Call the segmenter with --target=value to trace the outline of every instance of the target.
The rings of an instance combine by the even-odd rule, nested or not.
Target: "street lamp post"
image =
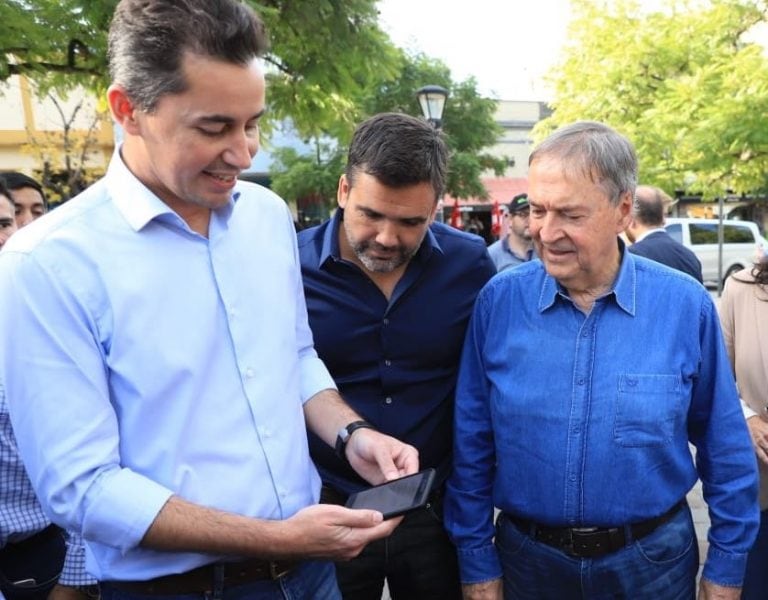
[[[443,111],[448,94],[448,90],[440,86],[434,85],[426,85],[417,90],[416,94],[423,113],[424,118],[430,122],[436,128],[440,129]],[[440,197],[437,215],[437,221],[444,222],[443,207],[443,201]]]
[[[424,117],[437,128],[441,127],[441,122],[443,111],[448,94],[448,90],[440,86],[434,85],[425,85],[416,92]]]

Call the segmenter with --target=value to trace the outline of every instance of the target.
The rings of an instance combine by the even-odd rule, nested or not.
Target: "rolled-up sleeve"
[[[110,317],[107,300],[82,282],[68,281],[50,260],[43,265],[30,254],[7,251],[0,254],[0,328],[4,333],[0,340],[0,371],[19,450],[43,509],[54,522],[87,538],[123,551],[137,546],[172,492],[136,472],[121,467],[118,419],[110,399],[108,378],[104,358],[105,346],[109,342],[103,331]]]

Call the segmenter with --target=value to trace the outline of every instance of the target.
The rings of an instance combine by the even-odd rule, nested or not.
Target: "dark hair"
[[[739,278],[739,273],[736,273],[729,278],[734,281],[745,284],[755,285],[759,286],[768,292],[768,256],[764,256],[760,261],[754,264],[750,272],[752,278],[746,279]]]
[[[357,127],[349,147],[345,174],[350,185],[354,185],[354,178],[359,171],[373,176],[385,186],[397,188],[428,182],[432,184],[436,200],[443,195],[446,178],[449,152],[441,131],[422,119],[399,113],[381,113],[366,120]]]
[[[1,175],[0,178],[0,197],[5,197],[10,204],[12,208],[15,206],[10,192],[4,179]]]
[[[622,194],[629,191],[633,197],[637,183],[637,158],[633,147],[629,140],[605,124],[591,121],[579,121],[558,129],[538,145],[529,157],[529,167],[535,160],[545,157],[555,157],[563,161],[566,171],[572,169],[588,178],[593,182],[603,187],[611,203],[617,205]]]
[[[752,270],[752,274],[755,280],[755,283],[764,286],[768,286],[768,257],[764,257],[761,261],[754,265]]]
[[[11,192],[17,190],[24,188],[31,188],[37,191],[42,198],[43,203],[46,210],[48,209],[48,205],[46,197],[41,184],[34,179],[22,173],[13,171],[0,172],[0,176],[5,182],[6,186]]]
[[[633,215],[642,225],[662,227],[664,223],[666,206],[671,200],[663,191],[656,187],[648,186],[639,186],[636,191],[633,207]]]
[[[241,65],[246,64],[266,51],[268,44],[264,25],[258,16],[246,5],[236,0],[121,0],[116,9],[108,34],[108,51],[110,74],[113,82],[122,85],[131,101],[144,111],[152,112],[163,95],[182,93],[187,86],[181,67],[184,53],[188,52]]]

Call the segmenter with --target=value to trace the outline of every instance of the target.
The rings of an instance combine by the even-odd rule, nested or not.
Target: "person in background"
[[[659,188],[650,186],[637,186],[631,219],[624,233],[632,244],[627,248],[631,253],[654,260],[691,276],[699,282],[703,282],[701,263],[694,253],[669,235],[664,227],[666,207],[672,203],[672,199]]]
[[[0,375],[20,453],[42,506],[56,524],[84,536],[88,571],[99,580],[103,600],[174,597],[197,598],[339,598],[332,560],[352,558],[370,541],[392,534],[400,519],[384,521],[378,512],[317,504],[321,481],[308,453],[306,428],[337,449],[367,482],[374,484],[418,471],[417,450],[373,429],[347,429],[362,417],[344,402],[313,346],[306,313],[293,220],[285,202],[267,189],[237,179],[259,149],[259,123],[265,109],[265,80],[259,56],[267,47],[264,26],[250,7],[236,0],[120,0],[107,35],[111,83],[106,94],[112,115],[125,134],[103,177],[90,188],[15,235],[0,256]]]
[[[5,243],[18,229],[15,218],[15,207],[12,199],[11,194],[2,178],[0,178],[0,249]]]
[[[640,600],[689,600],[694,597],[699,563],[696,536],[686,495],[700,476],[711,519],[708,555],[704,563],[699,599],[737,599],[758,522],[756,465],[712,299],[704,286],[670,268],[627,252],[619,236],[630,220],[637,175],[636,153],[628,140],[604,124],[580,121],[557,130],[537,146],[529,157],[530,229],[539,259],[498,274],[480,292],[467,333],[456,393],[454,468],[448,483],[445,506],[446,525],[457,546],[466,599],[566,600],[598,597]],[[494,506],[501,510],[494,530]],[[697,448],[695,463],[688,443]]]
[[[54,583],[58,582],[50,596],[51,600],[63,600],[67,598],[87,598],[98,594],[97,582],[85,570],[85,552],[80,535],[66,531],[66,554],[61,540],[61,530],[52,524],[41,508],[19,457],[16,440],[10,422],[6,401],[3,396],[0,400],[0,529],[7,543],[0,538],[0,564],[0,578],[5,584],[0,587],[8,600],[20,597],[31,600],[35,597],[46,598]],[[7,171],[0,173],[0,180],[4,180],[14,204],[16,224],[20,229],[43,215],[48,210],[41,184],[22,173]],[[40,583],[36,592],[28,583],[33,580]],[[12,584],[16,581],[28,582],[20,589]]]
[[[488,251],[496,267],[499,272],[531,260],[535,256],[529,227],[530,209],[527,194],[523,193],[515,196],[508,205],[508,211],[506,217],[508,221],[508,232],[507,236],[495,242],[488,247]]]
[[[339,207],[330,221],[299,233],[299,249],[310,324],[316,348],[346,400],[371,425],[418,448],[421,467],[437,469],[436,483],[428,508],[408,515],[391,537],[370,544],[358,558],[335,565],[344,599],[380,600],[385,579],[392,598],[445,600],[462,597],[455,551],[442,525],[442,490],[451,465],[452,417],[455,383],[462,343],[476,294],[495,272],[482,239],[434,221],[438,199],[443,195],[449,154],[441,132],[424,120],[402,114],[386,113],[371,117],[359,125],[351,141],[345,173],[340,177],[337,196]],[[324,482],[322,500],[343,504],[349,495],[367,486],[345,461],[339,459],[316,435],[310,435],[310,449]]]
[[[15,207],[15,215],[17,226],[22,228],[47,212],[48,206],[41,184],[25,174],[13,171],[0,172],[0,178],[4,179],[9,190],[10,190]]]
[[[720,302],[719,312],[726,346],[738,387],[744,416],[751,436],[760,474],[760,526],[757,538],[749,553],[742,593],[742,600],[764,600],[768,591],[768,260],[763,259],[752,267],[740,271],[727,280]]]

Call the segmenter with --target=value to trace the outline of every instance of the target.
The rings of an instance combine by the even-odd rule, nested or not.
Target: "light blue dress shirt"
[[[457,546],[463,583],[476,583],[501,577],[499,558],[493,543],[493,507],[522,518],[555,527],[616,526],[639,522],[660,515],[682,499],[700,476],[711,516],[710,547],[702,575],[715,583],[739,586],[758,524],[756,464],[721,335],[715,307],[706,290],[693,279],[677,271],[625,251],[612,292],[597,300],[588,315],[579,310],[538,259],[502,273],[490,281],[479,295],[466,338],[456,393],[454,472],[448,483],[445,506],[445,523]],[[698,448],[695,465],[689,447],[689,441]]]
[[[137,546],[172,493],[198,504],[265,519],[284,519],[319,499],[319,478],[308,454],[303,403],[319,391],[336,387],[314,350],[308,326],[292,218],[284,202],[268,190],[240,181],[229,205],[212,213],[208,239],[199,235],[130,173],[116,152],[105,177],[76,198],[20,231],[0,254],[0,368],[21,455],[43,506],[57,524],[80,532],[87,541],[87,569],[100,580],[143,580],[191,569],[219,558],[208,554],[158,552]]]

